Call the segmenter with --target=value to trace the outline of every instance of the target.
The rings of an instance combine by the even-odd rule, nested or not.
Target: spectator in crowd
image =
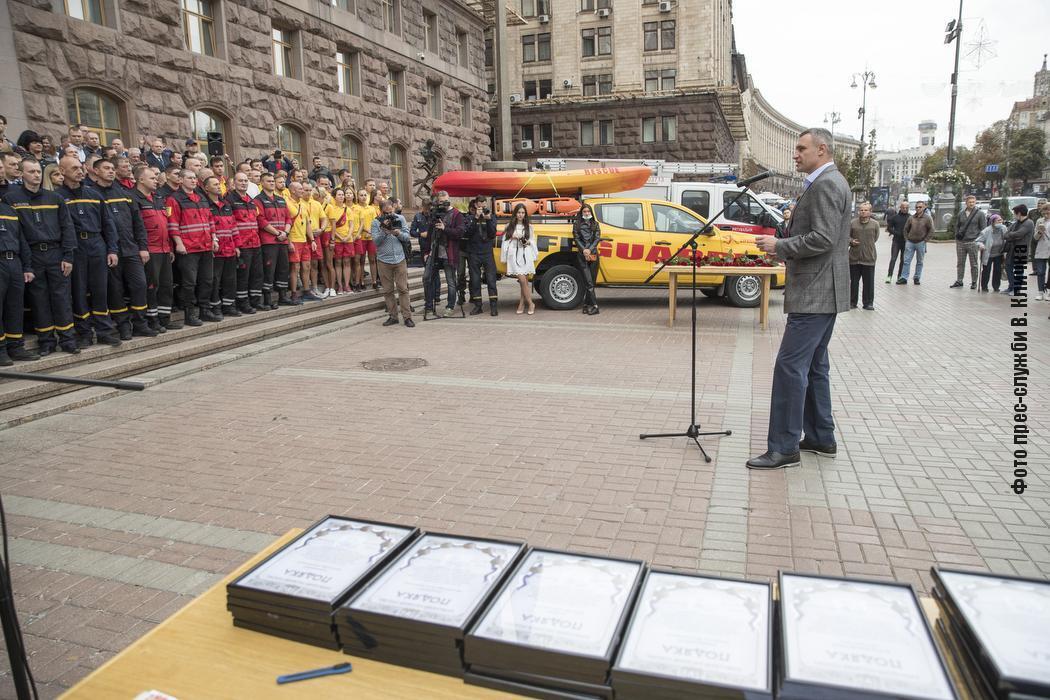
[[[85,160],[92,155],[102,155],[102,145],[100,141],[100,137],[97,132],[89,131],[84,135],[84,144],[82,148]]]
[[[69,278],[73,268],[73,255],[77,246],[75,230],[65,201],[56,193],[42,189],[42,170],[38,162],[29,157],[21,161],[22,183],[11,188],[4,196],[4,201],[15,209],[24,235],[32,251],[32,265],[34,276],[28,288],[28,299],[34,327],[38,338],[38,349],[41,356],[52,353],[57,345],[66,353],[79,354],[74,331]]]
[[[403,244],[410,241],[407,223],[404,217],[394,211],[394,203],[388,199],[383,201],[380,215],[372,222],[371,235],[377,249],[378,271],[381,279],[388,319],[382,325],[389,326],[398,324],[398,305],[405,327],[414,327],[407,278],[407,263],[405,258]],[[398,296],[395,302],[395,290]]]
[[[1020,291],[1024,279],[1026,265],[1031,252],[1034,235],[1034,223],[1028,215],[1029,211],[1026,205],[1019,204],[1012,208],[1015,219],[1004,235],[1008,286],[1004,293],[1010,295],[1017,295]]]
[[[306,196],[302,183],[293,180],[289,185],[289,196],[287,200],[288,215],[291,225],[288,236],[288,253],[290,265],[289,279],[290,301],[292,305],[301,305],[309,291],[309,269],[312,255],[316,250],[313,231],[310,227],[310,201]],[[309,300],[314,301],[313,294]]]
[[[48,165],[52,164],[56,161],[46,159],[43,152],[44,150],[42,138],[37,132],[30,130],[26,130],[21,133],[18,140],[18,147],[26,154],[38,162],[43,169]]]
[[[201,152],[199,144],[195,138],[189,136],[184,143],[184,151],[183,153],[184,159],[192,156],[200,158],[202,165],[205,163],[204,154]]]
[[[64,179],[57,163],[51,163],[44,168],[43,181],[43,188],[53,191],[63,184]]]
[[[976,206],[976,198],[973,194],[966,196],[964,209],[960,211],[956,219],[957,229],[955,235],[957,259],[957,280],[949,287],[958,289],[964,285],[965,268],[967,259],[970,261],[971,289],[977,289],[977,250],[975,242],[979,234],[987,225],[985,213]]]
[[[328,168],[324,166],[320,157],[316,156],[312,158],[312,168],[307,177],[316,183],[320,177],[326,177],[330,183],[333,181],[332,173]]]
[[[112,139],[109,145],[111,147],[116,151],[116,155],[120,157],[126,157],[129,156],[121,138],[117,137]]]
[[[238,252],[237,260],[236,289],[237,309],[243,314],[255,314],[262,306],[263,264],[260,247],[258,213],[253,198],[249,193],[249,178],[247,173],[242,170],[234,175],[232,188],[226,197],[231,206],[236,223],[236,234],[235,241]]]
[[[312,293],[320,299],[336,295],[333,280],[334,270],[332,259],[333,249],[331,223],[326,214],[331,198],[329,193],[330,181],[327,176],[322,176],[317,181],[305,180],[310,190],[311,224],[315,226],[315,240],[317,244],[317,254],[311,262]],[[320,279],[324,275],[323,287]]]
[[[146,231],[148,252],[150,256],[146,264],[147,294],[147,304],[146,317],[148,326],[159,333],[182,328],[182,324],[171,319],[173,299],[173,281],[172,266],[174,255],[169,234],[165,200],[158,195],[158,170],[143,163],[136,167],[133,173],[136,183],[130,194],[138,209]]]
[[[341,189],[347,190],[348,194],[356,193],[357,189],[351,172],[347,169],[344,168],[339,170],[337,174],[338,186]]]
[[[51,136],[42,133],[41,138],[43,149],[43,159],[50,162],[57,163],[59,155]]]
[[[376,182],[373,178],[369,178],[365,180],[364,188],[369,194],[368,204],[374,204],[377,196]]]
[[[0,199],[0,367],[13,366],[13,360],[34,361],[39,359],[39,355],[25,349],[23,333],[25,286],[34,280],[32,264],[32,252],[22,232],[18,216],[12,207]],[[0,146],[4,145],[2,128],[0,128]],[[4,127],[7,121],[0,117]]]
[[[181,188],[181,168],[173,164],[166,167],[163,172],[164,177],[157,189],[156,195],[162,203],[166,203],[167,199]]]
[[[379,207],[373,201],[375,192],[367,194],[363,202],[359,192],[358,229],[360,237],[357,244],[357,251],[360,258],[360,267],[361,273],[358,279],[360,288],[364,290],[364,278],[366,262],[373,282],[372,289],[379,289],[381,282],[378,277],[376,258],[376,247],[371,235],[372,223],[379,213]]]
[[[916,256],[916,263],[913,281],[915,285],[920,285],[927,242],[933,234],[933,222],[931,217],[926,214],[926,202],[918,201],[915,205],[915,214],[909,218],[905,225],[906,247],[902,273],[898,279],[897,284],[907,284],[907,278],[911,271],[912,258]]]
[[[536,239],[525,204],[518,203],[514,208],[511,218],[504,231],[501,252],[501,259],[506,264],[507,277],[516,277],[520,286],[520,298],[516,313],[523,314],[527,303],[529,316],[535,313],[535,309],[528,283],[528,275],[535,274],[535,264],[538,254]]]
[[[85,145],[85,137],[83,132],[79,125],[71,125],[67,133],[70,145],[74,146],[77,150],[77,155],[82,163],[86,160]]]
[[[350,231],[354,242],[351,254],[351,291],[355,292],[364,291],[363,272],[366,258],[363,238],[362,223],[363,210],[367,205],[367,194],[362,198],[366,204],[362,204],[361,191],[347,191],[347,200],[350,205]]]
[[[1035,248],[1033,258],[1034,271],[1037,279],[1038,293],[1035,298],[1037,301],[1050,300],[1050,296],[1047,292],[1047,272],[1050,261],[1050,204],[1045,203],[1040,206],[1040,217],[1036,224],[1033,240]]]
[[[133,189],[135,185],[132,165],[130,159],[125,156],[118,156],[112,157],[111,162],[116,164],[116,178],[118,183],[127,190]]]
[[[181,169],[185,168],[184,167],[184,159],[182,154],[178,152],[172,152],[170,156],[170,163],[176,166]]]
[[[228,316],[238,317],[242,314],[235,306],[237,299],[237,263],[239,252],[236,245],[237,223],[231,204],[222,194],[218,176],[210,175],[205,178],[203,186],[210,208],[218,245],[213,256],[213,282],[210,305],[212,314],[224,318]]]
[[[988,218],[988,224],[975,241],[982,257],[980,292],[989,292],[989,279],[991,279],[992,287],[995,292],[1000,292],[1005,243],[1004,238],[1007,228],[1003,223],[999,213],[993,211]]]
[[[0,114],[0,149],[5,151],[9,150],[13,152],[15,145],[6,135],[6,131],[8,123],[6,117]]]
[[[486,197],[478,196],[470,201],[468,213],[464,216],[465,228],[461,244],[470,274],[469,290],[472,307],[470,314],[477,315],[483,312],[481,292],[482,276],[484,276],[489,305],[490,316],[498,316],[498,300],[495,265],[492,251],[493,243],[497,235],[496,223],[492,211],[486,207]]]
[[[283,152],[279,148],[263,159],[262,164],[269,172],[274,173],[283,172],[287,173],[293,169],[293,164],[291,160],[284,156]]]
[[[891,242],[891,254],[885,282],[888,284],[902,276],[906,242],[904,234],[905,227],[910,216],[909,207],[907,200],[900,200],[897,211],[886,216],[887,229]],[[894,275],[894,268],[895,264],[897,268],[896,275]]]
[[[76,343],[81,349],[89,346],[96,342],[117,347],[121,344],[108,301],[110,283],[108,270],[119,263],[119,239],[112,212],[106,205],[104,196],[90,181],[86,182],[85,169],[76,156],[64,156],[59,165],[64,182],[55,192],[67,203],[77,239],[77,245],[73,255],[73,269],[71,277],[72,305]]]
[[[248,180],[247,193],[253,200],[262,191],[260,186],[261,172],[249,166],[245,172]]]
[[[159,137],[154,137],[150,143],[149,149],[145,156],[145,163],[162,171],[166,171],[171,163],[171,158],[172,152],[165,147],[164,140]]]
[[[175,246],[176,258],[181,281],[180,290],[182,305],[185,311],[185,325],[200,326],[203,321],[216,322],[222,319],[211,312],[210,302],[213,280],[213,254],[218,248],[218,239],[214,232],[209,203],[200,193],[196,173],[186,168],[182,173],[180,189],[167,199],[169,226],[169,233]]]
[[[221,196],[225,197],[229,190],[226,174],[226,163],[223,156],[213,156],[208,159],[209,168],[217,179],[218,178],[220,184]]]
[[[60,158],[70,155],[76,156],[79,160],[81,156],[81,150],[72,144],[66,144],[59,148]]]
[[[336,188],[333,193],[331,201],[326,210],[326,216],[331,224],[332,232],[332,253],[334,272],[334,286],[337,294],[350,294],[352,282],[352,263],[354,251],[353,235],[351,230],[352,224],[351,204],[347,199],[347,191],[341,188]]]
[[[118,234],[118,263],[109,268],[108,302],[110,315],[117,327],[121,340],[129,340],[134,336],[154,337],[159,333],[149,326],[146,319],[147,303],[147,287],[145,266],[149,259],[147,234],[140,213],[131,196],[130,191],[119,182],[117,176],[117,162],[122,161],[126,164],[127,158],[115,158],[97,161],[95,169],[99,190],[104,199],[108,213],[112,218]]]
[[[127,156],[133,169],[139,165],[145,163],[143,162],[141,149],[136,147],[132,147],[127,150]]]
[[[263,306],[275,311],[279,304],[292,304],[288,297],[289,250],[288,235],[291,224],[287,202],[276,190],[275,176],[269,172],[264,172],[259,179],[263,191],[255,198],[263,263],[263,273],[262,298]],[[276,289],[277,295],[272,295]]]
[[[275,176],[275,185],[277,193],[285,199],[287,200],[291,195],[287,185],[288,185],[288,175],[287,171],[278,171]]]
[[[577,262],[583,274],[586,287],[586,293],[582,313],[596,316],[599,312],[595,291],[595,282],[598,266],[598,247],[601,235],[599,222],[594,218],[591,204],[583,203],[573,225],[573,236],[577,257]]]
[[[863,201],[858,208],[858,217],[851,222],[849,247],[850,291],[850,308],[857,308],[860,285],[863,281],[863,309],[873,311],[875,267],[877,254],[875,245],[878,239],[880,231],[879,224],[871,216],[871,204]]]
[[[20,160],[19,156],[12,151],[6,151],[0,154],[0,164],[2,164],[2,172],[0,172],[0,198],[13,186],[21,184],[21,177]]]

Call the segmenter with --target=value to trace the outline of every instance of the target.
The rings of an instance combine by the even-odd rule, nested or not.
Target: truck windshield
[[[652,204],[655,231],[671,233],[686,233],[693,234],[704,226],[701,221],[691,214],[678,208],[665,205]]]

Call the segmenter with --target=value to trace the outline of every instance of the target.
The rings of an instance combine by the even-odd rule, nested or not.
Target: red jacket
[[[290,218],[285,199],[275,193],[272,198],[268,197],[265,192],[261,192],[254,199],[257,211],[258,234],[261,242],[264,245],[279,243],[273,235],[263,230],[267,224],[279,231],[286,231],[290,226]]]
[[[166,214],[165,205],[156,195],[144,195],[137,187],[130,190],[132,198],[138,205],[147,234],[148,251],[152,254],[159,253],[167,254],[173,250],[168,227],[168,219]]]
[[[227,194],[226,199],[232,208],[236,224],[236,234],[235,238],[237,247],[241,249],[251,249],[260,247],[258,213],[255,204],[252,199],[246,195],[242,196],[236,190],[232,190]]]
[[[212,251],[212,241],[215,230],[215,225],[212,219],[211,209],[207,201],[195,192],[188,194],[181,188],[167,199],[168,230],[171,237],[180,236],[187,253],[208,252]]]
[[[221,197],[215,202],[209,201],[214,224],[219,243],[219,248],[215,253],[215,257],[224,258],[234,257],[237,253],[236,237],[237,229],[237,223],[230,203]]]

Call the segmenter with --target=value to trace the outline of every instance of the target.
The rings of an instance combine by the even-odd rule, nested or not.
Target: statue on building
[[[414,181],[415,193],[418,197],[427,197],[431,196],[432,183],[440,173],[440,166],[441,156],[435,148],[435,143],[433,139],[427,139],[423,145],[419,148],[418,153],[422,160],[416,165],[425,172],[422,177]]]

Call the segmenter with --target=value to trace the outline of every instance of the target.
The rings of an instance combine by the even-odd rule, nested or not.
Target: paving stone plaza
[[[646,559],[655,566],[768,580],[780,570],[894,579],[928,592],[932,564],[1050,577],[1050,521],[1047,384],[1050,355],[1050,303],[1029,300],[1027,309],[1011,309],[1007,297],[948,288],[954,277],[954,246],[932,244],[922,287],[878,284],[875,312],[853,311],[839,317],[831,352],[839,453],[835,460],[804,454],[802,467],[771,473],[749,473],[743,462],[764,451],[772,367],[784,325],[781,293],[774,292],[769,331],[759,329],[756,313],[702,298],[699,312],[698,415],[704,429],[729,428],[733,436],[705,442],[715,461],[707,465],[687,439],[639,441],[639,433],[684,430],[689,416],[688,291],[682,290],[676,328],[667,328],[666,291],[599,290],[601,316],[538,309],[535,316],[515,316],[516,284],[503,281],[501,314],[383,329],[380,315],[336,331],[318,326],[310,337],[209,370],[3,431],[0,464],[15,592],[34,673],[45,697],[53,697],[121,650],[290,528],[304,527],[325,514],[346,514],[455,533],[523,539],[534,545]],[[1028,491],[1013,493],[1013,317],[1027,311],[1030,427]],[[422,358],[427,366],[405,371],[370,371],[361,363],[381,358]],[[13,695],[5,668],[0,671],[0,698]]]

